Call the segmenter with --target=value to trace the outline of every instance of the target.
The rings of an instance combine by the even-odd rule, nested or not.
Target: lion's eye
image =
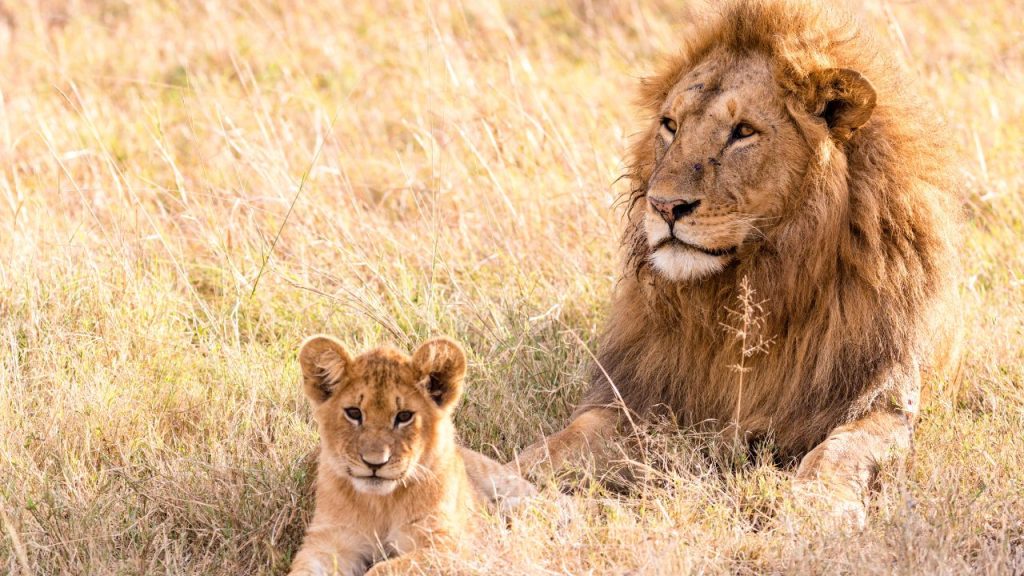
[[[411,421],[413,417],[413,412],[407,411],[401,411],[396,414],[395,419],[395,425],[398,426],[405,424]]]
[[[355,423],[361,423],[362,419],[362,413],[360,409],[356,407],[349,407],[344,410],[346,417],[351,421]]]
[[[668,117],[662,117],[660,123],[661,121],[661,126],[674,135],[677,130],[677,125],[676,121]]]
[[[746,123],[740,123],[734,127],[731,135],[732,139],[737,140],[747,138],[754,135],[756,131],[753,127]]]

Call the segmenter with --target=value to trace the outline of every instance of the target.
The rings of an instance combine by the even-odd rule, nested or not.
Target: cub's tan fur
[[[443,338],[427,341],[410,357],[391,348],[378,348],[352,359],[338,341],[326,336],[315,336],[303,343],[299,355],[305,390],[321,435],[314,514],[290,574],[344,575],[363,574],[371,563],[389,557],[393,558],[372,567],[371,573],[404,573],[414,566],[428,547],[452,549],[473,534],[474,511],[482,504],[533,495],[533,487],[487,457],[457,445],[451,414],[461,394],[467,360],[456,342]]]
[[[944,135],[895,67],[849,19],[810,3],[748,0],[730,3],[721,14],[687,37],[681,51],[640,87],[641,104],[650,119],[629,152],[632,194],[625,236],[626,262],[590,377],[592,386],[565,430],[525,450],[519,462],[531,468],[549,458],[555,465],[616,428],[622,406],[639,415],[668,412],[686,427],[711,423],[721,429],[735,427],[747,438],[771,436],[781,458],[801,462],[796,477],[806,486],[823,488],[842,502],[858,503],[880,462],[907,449],[919,407],[922,383],[942,382],[937,373],[955,361],[958,324],[954,306],[957,226]],[[746,358],[743,390],[734,367],[741,362],[737,341],[721,325],[731,323],[744,277],[763,303],[764,321],[760,336],[774,341],[766,353]]]

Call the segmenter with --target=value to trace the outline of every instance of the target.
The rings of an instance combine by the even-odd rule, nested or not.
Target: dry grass
[[[502,457],[562,424],[584,385],[579,378],[614,283],[620,217],[613,208],[625,139],[637,128],[628,96],[640,76],[698,9],[677,1],[421,2],[273,2],[17,1],[0,4],[0,547],[0,571],[21,574],[280,574],[294,552],[308,507],[302,459],[317,441],[299,391],[295,347],[309,332],[331,331],[355,349],[388,340],[407,347],[432,334],[451,333],[471,349],[470,385],[458,418],[466,443]],[[1024,7],[1017,0],[906,2],[867,1],[861,10],[892,42],[948,116],[948,142],[964,154],[967,212],[963,301],[969,317],[968,395],[961,404],[931,407],[917,434],[915,457],[905,469],[893,470],[864,532],[844,534],[785,521],[787,473],[754,463],[739,473],[695,448],[706,440],[692,434],[665,434],[648,451],[666,470],[626,497],[588,483],[573,497],[578,515],[560,520],[550,494],[507,528],[493,523],[489,551],[461,566],[470,573],[1024,573],[1024,293],[1024,163]]]

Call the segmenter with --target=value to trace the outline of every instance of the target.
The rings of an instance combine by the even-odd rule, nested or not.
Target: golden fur
[[[626,262],[590,377],[592,385],[567,429],[523,452],[527,464],[563,459],[568,452],[607,432],[621,403],[636,414],[670,413],[683,425],[737,426],[747,439],[769,436],[782,460],[804,459],[797,478],[843,484],[850,499],[861,494],[878,461],[906,447],[917,410],[922,379],[950,360],[957,323],[949,304],[955,291],[956,219],[944,136],[898,69],[882,55],[851,19],[806,2],[736,1],[687,37],[682,50],[640,86],[640,102],[650,121],[629,150],[630,203],[625,234]],[[722,326],[734,324],[744,277],[764,309],[758,335],[772,342],[766,353],[746,357],[743,391],[735,366],[740,363],[739,342]],[[758,130],[732,128],[750,113]],[[666,237],[667,247],[652,246],[652,234]]]
[[[371,568],[371,573],[405,573],[418,562],[418,555],[429,547],[453,549],[473,530],[473,512],[482,504],[501,499],[531,496],[534,488],[487,457],[457,445],[451,414],[461,394],[466,363],[462,349],[453,341],[442,338],[429,340],[410,357],[388,347],[372,350],[352,359],[338,341],[324,335],[307,339],[299,353],[304,388],[320,431],[321,447],[316,484],[316,507],[302,546],[293,563],[291,574],[363,574],[374,561],[394,557]]]

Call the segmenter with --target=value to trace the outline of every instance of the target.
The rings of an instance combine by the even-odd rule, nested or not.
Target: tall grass
[[[354,350],[387,341],[408,348],[432,334],[450,333],[470,349],[470,386],[457,418],[465,443],[501,459],[562,424],[585,386],[580,377],[614,286],[621,216],[614,207],[625,141],[639,128],[629,97],[637,80],[705,8],[685,2],[578,0],[535,1],[163,2],[158,1],[0,2],[0,546],[0,571],[21,574],[280,574],[294,552],[309,508],[305,457],[317,440],[299,391],[295,347],[309,332],[334,332]],[[507,527],[496,521],[489,530],[489,552],[458,564],[467,573],[1021,573],[1024,569],[1024,330],[1024,258],[1019,249],[1024,222],[1024,41],[1019,30],[1024,8],[1014,0],[907,2],[870,1],[854,7],[884,34],[946,115],[948,143],[963,154],[967,212],[963,304],[970,322],[964,403],[930,407],[916,435],[915,456],[904,470],[889,470],[865,531],[844,534],[786,520],[788,475],[762,462],[735,471],[698,448],[715,440],[675,431],[652,438],[647,451],[662,463],[656,478],[626,496],[585,481],[570,515],[550,492]]]

